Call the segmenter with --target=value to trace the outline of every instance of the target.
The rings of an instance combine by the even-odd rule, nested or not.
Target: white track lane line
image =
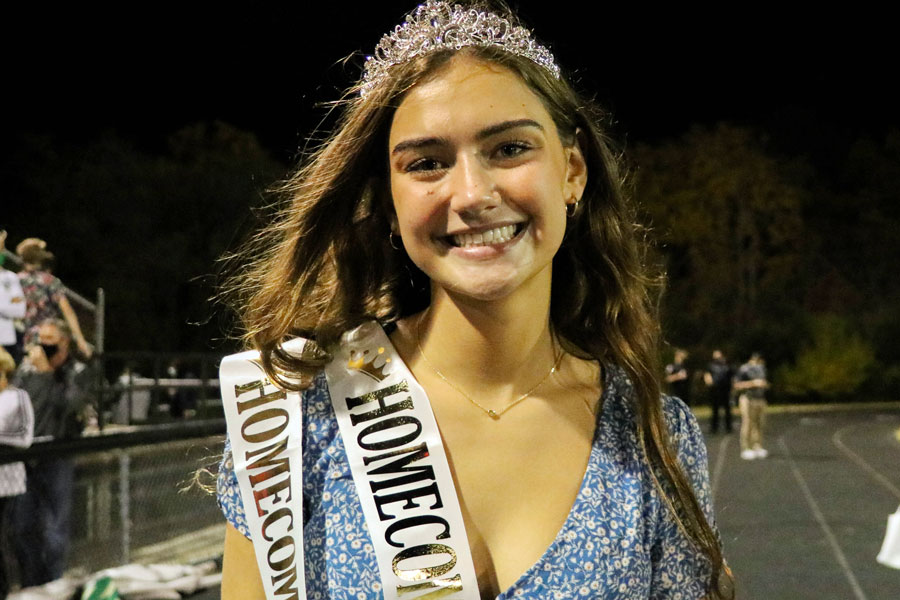
[[[716,498],[718,487],[724,470],[726,454],[732,435],[726,435],[720,442],[715,464],[713,469],[710,489],[710,493],[714,503]]]
[[[847,559],[838,543],[837,539],[826,520],[793,458],[783,436],[778,440],[784,452],[791,470],[801,489],[811,509],[813,515],[823,532],[834,554],[836,559],[849,583],[857,600],[868,600],[852,570]]]
[[[858,424],[849,425],[838,430],[832,435],[832,441],[836,447],[858,466],[889,491],[900,500],[900,489],[896,486],[856,453],[848,448],[843,442],[840,435],[849,428],[857,426]]]

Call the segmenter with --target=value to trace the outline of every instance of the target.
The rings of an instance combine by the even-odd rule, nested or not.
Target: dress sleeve
[[[707,597],[711,572],[710,564],[703,554],[693,545],[672,514],[671,510],[663,502],[660,507],[661,515],[657,525],[651,555],[653,570],[650,598],[654,600],[693,600]],[[683,469],[692,485],[698,501],[708,521],[718,537],[711,497],[706,446],[696,419],[684,403],[676,398],[665,397],[664,409],[672,441]]]
[[[246,520],[238,482],[235,474],[231,449],[230,440],[226,439],[223,456],[219,468],[217,479],[217,502],[227,521],[246,537],[250,539],[250,533]]]

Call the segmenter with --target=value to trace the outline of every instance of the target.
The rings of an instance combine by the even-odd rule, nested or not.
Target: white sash
[[[256,350],[225,357],[220,366],[220,385],[234,465],[246,516],[267,600],[306,600],[303,540],[302,448],[302,405],[299,393],[287,393],[274,386],[266,377]],[[285,344],[285,350],[299,353],[306,341],[297,339]]]
[[[329,390],[355,484],[372,541],[382,581],[382,591],[386,600],[480,600],[477,582],[460,509],[440,435],[428,399],[378,324],[371,321],[344,335],[338,353],[325,369]],[[257,352],[245,352],[224,358],[220,370],[220,383],[237,478],[267,600],[296,600],[305,598],[302,522],[302,405],[299,394],[283,392],[270,383],[263,372]],[[305,340],[294,340],[284,345],[289,352],[300,352]]]
[[[388,600],[425,599],[480,600],[477,583],[461,512],[438,428],[427,397],[377,323],[369,322],[344,335],[339,353],[325,368],[332,401],[354,480],[372,540],[382,580],[384,597]]]

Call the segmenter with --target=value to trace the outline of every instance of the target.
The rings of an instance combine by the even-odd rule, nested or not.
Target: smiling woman
[[[339,127],[282,188],[289,201],[277,221],[244,254],[251,266],[238,270],[230,283],[252,353],[227,359],[222,374],[232,448],[223,460],[219,493],[228,521],[223,598],[276,598],[294,593],[323,598],[439,597],[458,598],[722,598],[731,594],[710,504],[705,449],[696,422],[681,401],[660,396],[655,360],[657,325],[641,260],[640,237],[595,108],[573,92],[549,53],[503,6],[429,1],[381,41],[358,86],[350,91]],[[308,339],[301,352],[284,341],[293,336]]]

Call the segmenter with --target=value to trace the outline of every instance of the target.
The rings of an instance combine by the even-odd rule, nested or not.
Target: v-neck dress
[[[631,384],[621,369],[607,364],[602,406],[598,418],[591,453],[581,486],[568,517],[544,555],[498,598],[543,600],[593,598],[608,600],[669,599],[697,599],[706,597],[711,566],[680,529],[670,511],[657,492],[636,433]],[[302,397],[304,418],[303,463],[307,597],[316,600],[366,600],[383,598],[376,559],[331,403],[325,377],[320,375]],[[710,523],[715,524],[711,503],[706,449],[698,424],[689,409],[677,398],[664,397],[663,409],[679,457]],[[244,535],[250,537],[227,443],[216,486],[218,501],[228,521]]]

